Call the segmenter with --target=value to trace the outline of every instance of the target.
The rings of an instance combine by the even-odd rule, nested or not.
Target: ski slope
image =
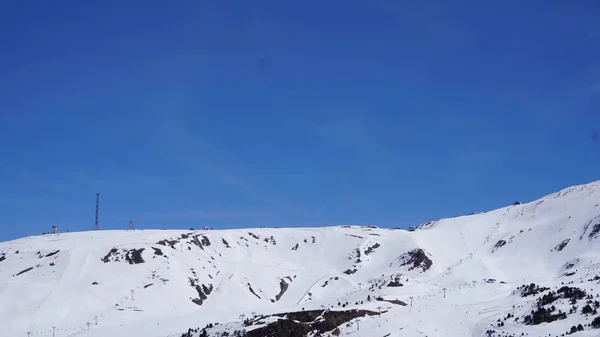
[[[415,232],[372,227],[268,228],[225,230],[151,230],[63,233],[31,237],[0,243],[0,320],[2,337],[30,336],[135,337],[157,337],[180,336],[190,328],[201,328],[211,323],[220,323],[206,332],[219,337],[224,331],[251,330],[277,320],[267,316],[260,325],[244,326],[241,321],[263,315],[313,310],[343,311],[353,309],[367,310],[378,314],[349,320],[338,327],[342,336],[517,336],[559,336],[580,323],[584,329],[573,334],[579,336],[600,336],[600,330],[590,326],[598,313],[580,313],[588,300],[592,308],[600,289],[600,251],[600,181],[571,187],[528,203],[510,206],[485,213],[433,221],[418,227]],[[535,309],[538,298],[565,285],[585,291],[586,298],[559,298],[548,304],[568,314],[551,322],[531,325],[525,324],[525,316]],[[532,284],[550,289],[523,297],[520,286]],[[567,313],[576,305],[577,312]]]

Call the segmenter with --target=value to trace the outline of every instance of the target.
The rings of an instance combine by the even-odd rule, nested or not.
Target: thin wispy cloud
[[[253,199],[267,204],[279,210],[291,212],[302,212],[297,208],[270,196],[260,188],[252,185],[241,178],[231,173],[224,169],[222,163],[228,161],[225,154],[225,150],[217,148],[217,146],[201,139],[186,125],[184,116],[175,114],[165,113],[158,116],[157,124],[160,137],[159,145],[167,155],[177,163],[183,169],[187,171],[194,170],[207,173],[211,175],[223,183],[235,187],[243,194]]]
[[[211,168],[207,170],[217,177],[218,177],[225,183],[236,187],[240,190],[245,194],[251,197],[256,200],[272,205],[279,209],[295,213],[299,213],[301,211],[299,209],[286,203],[276,199],[271,198],[261,191],[257,189],[252,187],[248,184],[237,177],[227,173],[220,169],[215,168]]]
[[[379,161],[392,159],[395,155],[385,144],[382,139],[375,134],[366,123],[353,119],[339,119],[326,123],[317,125],[312,128],[312,132],[316,133],[319,137],[330,144],[342,147],[353,151],[361,156]]]

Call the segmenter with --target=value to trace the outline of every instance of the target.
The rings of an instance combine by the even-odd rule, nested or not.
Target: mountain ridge
[[[296,228],[265,228],[214,230],[152,230],[75,232],[29,237],[0,243],[0,313],[8,336],[47,334],[55,327],[55,336],[180,336],[191,328],[201,328],[210,323],[222,323],[207,330],[206,334],[221,335],[223,331],[266,330],[270,324],[288,324],[273,314],[326,310],[341,311],[334,320],[341,319],[343,310],[363,310],[379,314],[360,319],[373,336],[389,334],[426,335],[442,332],[447,336],[462,336],[561,335],[581,323],[584,330],[575,332],[584,337],[600,331],[592,328],[594,303],[590,303],[592,311],[586,314],[572,313],[548,323],[532,324],[537,299],[570,284],[578,284],[587,295],[574,300],[585,302],[599,280],[593,280],[600,272],[599,234],[600,230],[600,180],[588,184],[571,186],[528,203],[513,205],[483,213],[436,220],[413,231],[388,228],[343,226]],[[335,327],[343,336],[357,330],[356,316]],[[521,297],[519,291],[532,284],[549,288],[537,294]],[[555,299],[552,304],[568,313],[573,297]],[[296,321],[295,329],[316,329],[317,322],[299,326]],[[240,315],[252,318],[255,325],[246,326]],[[306,330],[307,334],[330,334],[334,331]],[[265,316],[260,324],[253,320]],[[201,335],[201,329],[189,336]],[[517,319],[507,322],[507,315]]]

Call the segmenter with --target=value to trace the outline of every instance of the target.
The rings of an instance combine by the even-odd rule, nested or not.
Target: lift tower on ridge
[[[96,196],[96,206],[95,219],[95,223],[94,230],[99,230],[99,195],[101,194],[97,193]]]

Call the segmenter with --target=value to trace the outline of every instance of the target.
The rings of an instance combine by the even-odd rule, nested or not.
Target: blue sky
[[[55,224],[62,230],[89,230],[94,224],[95,193],[101,193],[101,228],[125,229],[130,218],[142,228],[297,226],[349,223],[404,227],[427,220],[502,207],[517,200],[531,200],[564,187],[600,179],[600,22],[598,1],[450,1],[407,2],[386,0],[286,1],[239,1],[3,1],[0,5],[0,235],[0,241],[43,232]]]

